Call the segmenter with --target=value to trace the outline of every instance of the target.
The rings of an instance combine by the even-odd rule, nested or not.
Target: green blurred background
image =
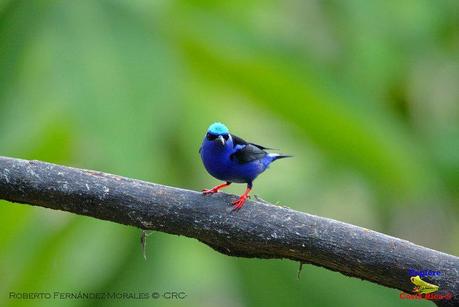
[[[453,254],[459,252],[459,2],[433,0],[383,1],[336,0],[318,1],[188,1],[108,0],[102,1],[0,0],[0,155],[46,161],[107,172],[199,191],[219,183],[205,172],[197,152],[208,124],[216,120],[226,123],[232,132],[249,140],[293,154],[295,158],[278,162],[255,182],[254,193],[266,200],[299,210],[363,226]],[[155,306],[361,306],[376,303],[380,306],[414,305],[431,306],[429,302],[408,302],[399,299],[400,292],[306,264],[298,281],[298,264],[290,261],[230,258],[217,253],[193,239],[155,233],[148,237],[146,262],[141,255],[138,229],[56,211],[0,202],[0,306],[25,305],[108,306],[129,304]],[[9,291],[135,291],[169,291],[185,291],[188,296],[183,300],[160,299],[155,301],[98,300],[34,301],[8,299]],[[239,195],[245,188],[239,184],[227,190]]]

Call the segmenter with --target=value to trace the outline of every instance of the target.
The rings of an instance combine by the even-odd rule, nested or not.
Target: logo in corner
[[[453,298],[453,294],[448,291],[439,291],[439,286],[425,281],[421,277],[429,276],[433,278],[442,274],[440,272],[432,271],[418,271],[410,269],[409,272],[411,282],[414,286],[411,294],[403,292],[400,293],[400,299],[419,300],[419,299],[432,300],[449,300]]]

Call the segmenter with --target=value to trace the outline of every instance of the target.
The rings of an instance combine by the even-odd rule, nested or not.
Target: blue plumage
[[[200,151],[201,158],[206,169],[213,177],[226,182],[209,190],[203,190],[204,194],[212,194],[218,192],[220,189],[233,183],[247,183],[247,188],[245,192],[237,201],[233,202],[234,209],[240,209],[244,204],[252,187],[252,183],[258,175],[265,171],[274,160],[291,156],[274,153],[269,153],[265,151],[266,147],[252,143],[247,142],[240,138],[231,134],[225,125],[217,122],[210,125],[201,146]]]

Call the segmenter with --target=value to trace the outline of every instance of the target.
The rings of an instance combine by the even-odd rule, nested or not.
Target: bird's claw
[[[203,189],[202,192],[203,195],[210,195],[218,192],[218,190],[216,190],[212,188],[213,189]]]
[[[241,195],[237,200],[232,202],[233,207],[232,211],[237,211],[242,208],[245,203],[248,197],[249,198],[251,197],[248,195]]]
[[[206,189],[202,190],[203,195],[208,195],[213,194],[219,192],[219,190],[230,185],[231,183],[226,182],[226,183],[221,184],[210,189]]]

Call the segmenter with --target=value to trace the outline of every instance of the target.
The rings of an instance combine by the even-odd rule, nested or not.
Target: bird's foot
[[[230,185],[230,183],[224,183],[210,189],[206,189],[202,190],[202,193],[205,195],[210,195],[216,193],[221,189],[225,187]]]
[[[247,198],[250,198],[249,194],[251,190],[251,185],[248,185],[247,189],[246,190],[236,201],[232,202],[233,206],[233,211],[237,211],[242,208],[245,203],[245,200],[246,202]]]
[[[232,210],[235,211],[237,211],[242,208],[245,203],[245,201],[251,197],[247,194],[249,193],[245,193],[241,195],[236,201],[232,202],[233,208]]]
[[[202,192],[204,195],[210,195],[218,192],[220,190],[216,188],[218,187],[215,187],[211,189],[203,189]]]

